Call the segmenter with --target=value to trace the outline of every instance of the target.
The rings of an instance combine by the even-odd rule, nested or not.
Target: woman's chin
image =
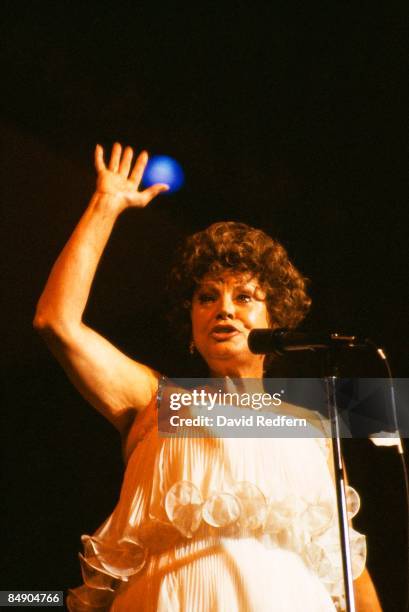
[[[247,347],[228,346],[226,345],[222,346],[220,345],[211,351],[206,357],[206,361],[210,366],[213,362],[224,361],[229,362],[233,365],[235,364],[239,365],[247,362],[250,363],[254,360],[254,355],[250,353]]]

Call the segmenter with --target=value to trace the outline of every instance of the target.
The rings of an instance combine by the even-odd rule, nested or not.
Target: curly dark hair
[[[190,310],[194,291],[205,275],[209,274],[217,276],[226,271],[249,274],[257,279],[266,294],[266,304],[270,322],[273,327],[295,328],[304,318],[311,304],[311,300],[306,292],[307,279],[303,277],[290,261],[284,247],[261,230],[239,222],[219,222],[213,224],[206,229],[189,236],[183,248],[179,250],[178,258],[170,273],[168,285],[171,307],[169,313],[169,319],[176,332],[183,337],[184,342],[188,341],[191,333]]]

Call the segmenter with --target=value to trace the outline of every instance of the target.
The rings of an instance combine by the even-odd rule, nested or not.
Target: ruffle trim
[[[326,586],[332,597],[341,597],[343,593],[343,573],[340,548],[338,523],[333,500],[318,500],[314,503],[305,501],[295,496],[285,498],[279,501],[268,502],[260,489],[250,482],[238,482],[228,491],[218,492],[203,501],[199,489],[190,481],[179,481],[172,486],[165,497],[165,508],[168,518],[178,531],[187,538],[191,538],[205,524],[210,527],[220,529],[231,537],[247,537],[251,535],[258,538],[266,546],[271,548],[278,547],[287,549],[297,553]],[[364,569],[366,560],[366,537],[349,527],[353,579],[357,579]],[[347,513],[349,521],[358,513],[360,506],[360,497],[353,487],[346,486]]]
[[[324,584],[341,610],[343,597],[343,574],[340,550],[338,524],[333,501],[321,500],[311,503],[294,496],[285,498],[279,501],[269,502],[257,486],[249,482],[239,482],[227,491],[220,491],[203,500],[200,490],[190,481],[179,481],[170,488],[165,496],[164,505],[168,521],[167,528],[173,527],[180,535],[189,540],[195,535],[206,537],[217,534],[227,537],[255,537],[269,548],[284,548],[297,553]],[[68,592],[67,609],[77,612],[109,610],[117,589],[144,568],[150,553],[156,547],[151,548],[142,528],[134,531],[141,537],[124,537],[113,545],[98,537],[82,536],[84,554],[79,554],[84,585]],[[364,570],[366,558],[366,537],[349,527],[349,533],[353,579],[357,578]],[[358,493],[348,485],[346,491],[348,519],[352,519],[359,511],[360,501]]]

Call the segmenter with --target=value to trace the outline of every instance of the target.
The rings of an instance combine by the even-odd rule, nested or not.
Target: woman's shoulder
[[[135,413],[127,428],[122,434],[122,451],[124,460],[126,464],[135,447],[147,436],[150,431],[157,429],[157,411],[168,379],[164,375],[158,374],[158,385],[156,393],[152,396],[151,400],[145,408]]]

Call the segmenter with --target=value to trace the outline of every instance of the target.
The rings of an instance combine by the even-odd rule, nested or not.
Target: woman
[[[67,603],[70,610],[223,611],[330,611],[342,603],[339,588],[339,577],[328,560],[336,538],[334,490],[323,447],[314,439],[221,439],[185,437],[163,438],[158,437],[156,409],[158,391],[164,392],[164,379],[154,370],[129,358],[81,321],[95,272],[117,216],[128,207],[142,208],[168,187],[159,183],[141,192],[138,188],[148,159],[146,152],[140,154],[132,168],[133,150],[115,143],[107,168],[100,145],[96,147],[97,190],[81,220],[54,266],[38,305],[34,323],[83,396],[117,428],[122,435],[127,466],[118,506],[93,537],[83,535],[84,555],[80,556],[85,585],[70,592]],[[174,313],[186,331],[189,322],[191,329],[190,351],[197,351],[207,364],[211,376],[231,380],[263,379],[264,357],[250,353],[246,341],[251,328],[294,326],[302,319],[309,305],[303,278],[289,262],[285,250],[263,233],[240,224],[217,224],[191,238],[179,266],[173,273]],[[375,611],[381,609],[368,574],[365,570],[355,582],[358,609]],[[355,563],[363,562],[358,550]]]

